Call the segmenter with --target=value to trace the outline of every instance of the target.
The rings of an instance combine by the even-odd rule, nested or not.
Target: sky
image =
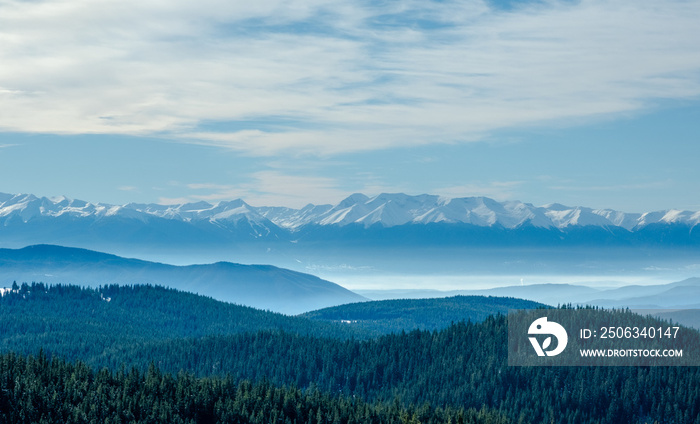
[[[176,203],[243,199],[253,205],[301,207],[308,203],[335,203],[358,191],[372,196],[383,192],[426,193],[454,197],[479,196],[541,204],[555,203],[638,212],[667,209],[700,209],[700,2],[685,0],[406,1],[262,0],[254,2],[162,0],[0,0],[0,192],[67,197],[102,203]]]

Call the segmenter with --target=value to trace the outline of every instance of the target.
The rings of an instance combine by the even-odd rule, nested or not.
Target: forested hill
[[[434,332],[416,330],[408,333],[392,334],[369,340],[345,340],[269,332],[248,333],[229,336],[158,342],[111,352],[108,365],[112,369],[127,360],[142,370],[155,362],[164,372],[175,374],[184,368],[201,376],[225,376],[232,380],[267,381],[277,386],[296,387],[374,403],[378,402],[394,405],[429,405],[442,408],[469,408],[493,410],[518,423],[542,423],[547,422],[577,424],[596,423],[700,423],[700,367],[515,367],[507,365],[507,316],[497,315],[478,323],[458,323]]]
[[[326,308],[302,314],[302,316],[315,320],[343,323],[352,328],[358,328],[374,334],[385,334],[407,330],[419,329],[424,330],[435,330],[444,328],[453,323],[464,321],[479,322],[494,314],[507,314],[509,309],[533,309],[549,306],[527,300],[505,297],[465,296],[456,296],[445,298],[413,299],[389,300],[355,303]]]
[[[123,286],[111,285],[95,288],[90,288],[68,285],[47,285],[40,283],[24,283],[6,291],[0,299],[0,350],[31,354],[43,349],[48,354],[98,364],[116,348],[159,341],[250,333],[266,330],[318,337],[364,339],[402,330],[446,328],[451,322],[483,320],[488,315],[513,309],[537,307],[537,303],[515,299],[480,297],[476,296],[421,300],[369,302],[351,305],[346,309],[331,309],[318,311],[305,316],[294,317],[219,301],[208,297],[157,286],[143,285]],[[353,320],[361,319],[363,323],[344,323],[345,316]]]
[[[70,359],[93,360],[115,347],[159,340],[233,334],[263,330],[282,330],[290,333],[344,338],[361,336],[353,329],[299,317],[294,317],[218,301],[211,298],[156,286],[143,285],[127,286],[112,285],[98,288],[59,285],[49,286],[40,283],[23,284],[0,297],[0,350],[35,354],[42,347],[46,353]]]

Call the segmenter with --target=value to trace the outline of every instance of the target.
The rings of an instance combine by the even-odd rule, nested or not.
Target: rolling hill
[[[358,292],[370,298],[380,300],[392,299],[441,298],[453,296],[490,296],[511,297],[533,301],[552,306],[570,303],[576,305],[590,305],[611,308],[640,308],[644,309],[685,308],[700,308],[700,278],[696,277],[666,284],[640,285],[630,285],[614,288],[605,288],[591,287],[584,285],[562,284],[533,284],[499,287],[487,289],[442,291],[434,290],[362,290]]]
[[[350,328],[358,328],[376,334],[385,334],[416,329],[427,330],[438,330],[446,327],[453,323],[464,321],[479,322],[495,314],[507,314],[509,309],[533,309],[547,306],[540,303],[520,299],[501,297],[465,296],[455,296],[446,298],[404,299],[377,301],[347,304],[309,312],[301,315],[310,319],[320,321],[341,323]]]
[[[434,330],[448,327],[451,323],[465,321],[479,322],[496,313],[506,313],[508,309],[536,308],[539,304],[518,299],[473,297],[356,303],[343,307],[328,308],[297,316],[290,316],[219,301],[212,298],[158,286],[144,285],[111,285],[89,288],[72,285],[48,285],[41,283],[24,283],[2,291],[0,298],[0,350],[35,354],[40,348],[49,354],[70,359],[79,359],[98,366],[110,357],[113,365],[118,366],[112,355],[120,349],[134,350],[147,343],[165,342],[177,344],[179,340],[226,336],[264,331],[337,339],[365,339],[385,334],[422,329]]]
[[[294,314],[329,306],[366,300],[362,297],[333,283],[311,275],[267,265],[246,265],[224,262],[205,265],[176,266],[133,259],[82,249],[48,245],[37,245],[19,249],[0,249],[0,284],[8,288],[13,281],[76,284],[94,287],[111,284],[146,284],[161,285],[208,296],[223,301],[290,314]]]

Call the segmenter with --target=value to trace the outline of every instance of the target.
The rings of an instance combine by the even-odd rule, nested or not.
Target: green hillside
[[[50,286],[35,283],[21,285],[15,291],[0,297],[0,350],[35,354],[41,347],[48,354],[70,359],[80,359],[90,362],[97,362],[112,349],[159,340],[190,338],[267,330],[283,330],[292,333],[339,337],[360,337],[355,329],[339,327],[331,323],[315,322],[305,318],[295,317],[222,302],[206,297],[161,287],[145,285],[127,286],[112,285],[95,289],[60,285]]]
[[[321,338],[285,333],[260,332],[221,337],[159,342],[115,352],[111,366],[128,359],[141,369],[154,360],[165,372],[176,373],[185,368],[201,376],[215,375],[228,376],[234,380],[268,381],[276,385],[318,389],[323,392],[362,399],[368,402],[398,402],[403,405],[429,405],[443,407],[485,408],[496,410],[515,422],[532,423],[548,422],[578,424],[583,423],[700,423],[700,367],[513,367],[507,365],[507,318],[501,315],[489,317],[482,322],[453,324],[440,331],[414,331],[365,340]]]

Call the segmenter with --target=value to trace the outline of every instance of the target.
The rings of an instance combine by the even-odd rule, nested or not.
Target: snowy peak
[[[343,200],[336,206],[340,208],[344,208],[358,203],[364,203],[368,201],[369,197],[361,193],[354,193]]]
[[[220,202],[214,205],[204,201],[190,203],[171,205],[145,204],[130,204],[125,206],[138,212],[161,218],[181,220],[189,222],[202,220],[209,221],[238,221],[242,219],[257,222],[270,222],[254,210],[255,209],[240,199],[237,200]]]
[[[326,211],[322,212],[318,217],[312,218],[310,222],[322,225],[336,225],[361,224],[367,227],[377,224],[388,227],[416,222],[417,217],[424,214],[429,210],[436,207],[440,198],[436,196],[427,195],[415,196],[410,196],[403,194],[388,194],[384,193],[371,198],[361,194],[354,194]]]
[[[560,228],[574,225],[585,226],[603,226],[616,225],[609,219],[590,208],[575,207],[573,208],[557,208],[557,210],[549,210],[545,211],[545,215],[549,218],[556,227]]]
[[[638,225],[641,214],[635,213],[626,213],[618,211],[607,209],[600,209],[592,211],[592,212],[602,217],[616,226],[622,227],[629,230],[633,229],[634,227]]]
[[[309,223],[316,223],[315,218],[324,214],[334,206],[330,205],[317,205],[309,204],[301,209],[296,209],[284,207],[258,207],[257,210],[260,215],[268,219],[280,227],[288,229],[294,229]]]
[[[39,217],[46,216],[56,217],[65,215],[67,216],[80,217],[95,213],[98,208],[94,205],[78,200],[71,200],[62,196],[57,198],[51,199],[45,197],[39,198],[30,194],[23,194],[11,195],[3,193],[0,197],[0,217],[16,219],[26,222]]]
[[[458,222],[481,226],[492,226],[497,225],[506,228],[515,228],[520,226],[529,221],[533,221],[537,216],[535,212],[535,208],[520,202],[508,202],[500,203],[492,199],[483,197],[471,197],[467,198],[458,198],[452,199],[442,207],[435,211],[446,217],[446,222]],[[542,222],[541,226],[546,227],[551,226],[549,222]],[[434,221],[422,221],[425,222],[440,222],[436,220]]]

